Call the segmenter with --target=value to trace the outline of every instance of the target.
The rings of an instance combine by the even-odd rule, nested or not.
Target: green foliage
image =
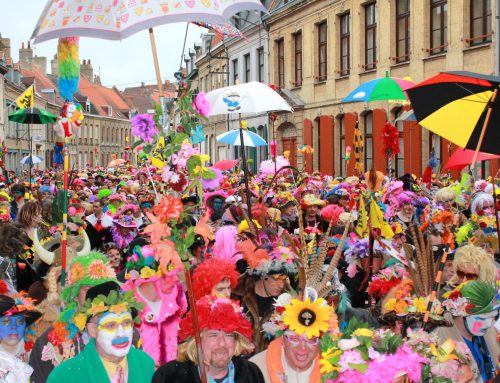
[[[349,322],[347,327],[343,333],[342,334],[342,338],[344,339],[348,339],[352,337],[352,333],[356,330],[360,328],[369,328],[370,326],[366,323],[359,320],[355,317],[353,317]]]

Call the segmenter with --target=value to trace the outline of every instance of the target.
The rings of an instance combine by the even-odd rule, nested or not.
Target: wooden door
[[[296,155],[296,149],[297,151],[296,142],[296,138],[294,137],[286,137],[288,138],[283,138],[282,141],[283,152],[288,151],[290,152],[289,156],[289,160],[291,165],[296,167],[297,166]]]

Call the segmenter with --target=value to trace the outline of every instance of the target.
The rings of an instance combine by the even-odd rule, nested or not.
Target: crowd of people
[[[245,190],[241,172],[233,169],[218,171],[216,179],[180,195],[165,186],[165,171],[159,173],[154,167],[125,164],[112,169],[88,169],[71,172],[67,202],[58,170],[37,171],[29,183],[11,174],[0,183],[0,382],[63,382],[164,383],[187,382],[247,383],[366,382],[493,382],[500,369],[498,269],[498,228],[500,189],[492,180],[475,181],[465,172],[459,181],[437,176],[429,184],[410,174],[394,179],[372,169],[364,174],[343,178],[317,174],[305,175],[288,168],[282,171],[263,170],[249,179],[250,193]],[[61,227],[67,207],[67,236],[64,247]]]

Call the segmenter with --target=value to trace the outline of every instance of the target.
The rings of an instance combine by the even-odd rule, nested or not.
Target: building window
[[[491,8],[491,0],[470,0],[470,45],[475,45],[484,43],[491,42],[491,38],[492,34],[491,30],[491,17],[492,13]]]
[[[233,71],[233,84],[238,84],[239,80],[238,62],[238,60],[236,59],[232,61]]]
[[[327,78],[327,22],[323,22],[317,25],[318,31],[318,81],[325,81]]]
[[[249,82],[251,80],[250,75],[251,77],[250,68],[250,54],[246,54],[245,56],[244,54],[244,62],[245,78],[245,82]]]
[[[394,165],[394,169],[396,177],[401,177],[404,173],[404,163],[405,151],[404,142],[403,129],[404,121],[397,121],[395,124],[398,130],[399,141],[399,145],[400,153],[395,155]],[[404,109],[400,107],[395,110],[394,117],[396,119],[402,115]]]
[[[297,86],[302,86],[302,33],[298,32],[293,35],[294,43],[294,70],[295,74],[294,85]]]
[[[262,47],[257,50],[258,68],[258,81],[261,82],[265,82],[264,65],[264,48]]]
[[[346,146],[345,139],[345,119],[344,115],[340,115],[338,118],[339,133],[340,139],[340,154],[339,152],[340,158],[339,162],[341,165],[339,175],[343,177],[344,176],[346,171],[345,166],[346,168],[345,153]]]
[[[446,52],[447,42],[447,13],[448,9],[447,0],[430,0],[430,47],[429,52],[431,55],[443,52]]]
[[[277,56],[278,61],[277,65],[278,69],[278,87],[280,88],[284,88],[285,86],[284,73],[284,39],[281,39],[276,41],[276,45],[277,49],[278,57]]]
[[[376,59],[376,34],[377,30],[376,11],[376,3],[372,3],[364,6],[365,14],[365,64],[364,66],[365,70],[375,69],[377,64]]]
[[[442,150],[441,151],[442,145],[442,140],[440,136],[432,132],[429,132],[429,156],[431,156],[433,150],[434,152],[435,158],[438,164],[441,164]]]
[[[347,13],[340,16],[340,76],[346,76],[350,74],[350,13]]]
[[[398,63],[409,61],[410,57],[410,0],[397,0],[396,5],[396,36],[397,40],[396,45],[396,56],[395,61]]]
[[[373,160],[373,112],[369,112],[364,115],[364,150],[365,156],[364,167],[366,171],[370,170],[372,166]]]

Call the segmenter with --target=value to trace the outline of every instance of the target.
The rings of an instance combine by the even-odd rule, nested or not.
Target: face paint
[[[472,335],[477,336],[481,336],[485,335],[488,330],[492,327],[496,320],[498,315],[498,310],[490,313],[477,315],[470,315],[465,318],[465,325],[467,329]]]
[[[18,343],[24,336],[26,325],[24,316],[16,315],[18,316],[5,316],[0,318],[0,342]]]
[[[120,313],[121,314],[111,313],[107,313],[100,317],[99,321],[97,322],[98,328],[96,343],[106,354],[118,357],[123,357],[127,355],[131,345],[133,330],[133,321],[130,312]]]

